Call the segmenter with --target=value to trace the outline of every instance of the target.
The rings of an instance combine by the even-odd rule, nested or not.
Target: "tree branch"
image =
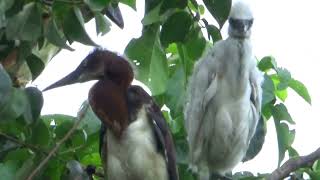
[[[275,180],[282,179],[289,176],[290,173],[298,169],[303,167],[310,166],[317,160],[320,159],[320,146],[317,150],[308,155],[304,156],[300,156],[298,157],[292,158],[287,161],[280,167],[273,171],[271,175],[270,175],[268,179],[271,180]]]
[[[73,133],[79,125],[80,123],[84,118],[84,113],[80,113],[86,111],[81,111],[79,114],[78,119],[73,125],[72,127],[61,140],[56,143],[55,147],[51,150],[46,158],[42,160],[40,164],[34,169],[28,177],[27,180],[32,180],[36,174],[40,171],[55,153],[60,147]]]
[[[30,149],[34,151],[36,151],[42,153],[46,155],[48,155],[48,152],[46,152],[38,147],[31,144],[28,144],[13,137],[0,131],[0,136],[4,137],[4,138],[17,144],[23,147],[29,148]]]

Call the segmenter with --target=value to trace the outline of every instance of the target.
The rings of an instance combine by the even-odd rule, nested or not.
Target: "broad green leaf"
[[[186,164],[181,164],[178,169],[179,171],[179,176],[181,180],[195,180],[197,179],[196,175],[193,175],[190,170],[188,165]]]
[[[166,48],[170,43],[177,42],[184,42],[186,38],[192,24],[192,20],[188,12],[183,11],[179,11],[171,15],[166,21],[163,25],[161,30],[160,37],[161,42]]]
[[[0,109],[0,122],[10,121],[14,120],[20,116],[22,114],[23,114],[26,109],[28,105],[28,100],[26,95],[23,90],[13,88],[12,87],[10,96],[5,106],[2,107],[2,109]]]
[[[277,68],[277,74],[279,78],[280,82],[277,86],[277,90],[285,90],[288,86],[289,83],[291,79],[291,75],[289,71],[287,69],[283,68]]]
[[[168,81],[167,89],[166,93],[167,101],[166,103],[170,110],[175,114],[182,111],[184,103],[185,103],[185,85],[186,79],[184,70],[180,65],[180,67],[176,69],[175,73],[173,75]]]
[[[169,111],[162,111],[163,114],[170,128],[171,132],[173,135],[178,133],[178,131],[179,133],[182,127],[183,129],[182,124],[179,123],[178,120],[173,120],[171,116]]]
[[[47,28],[45,30],[45,35],[49,42],[59,47],[67,49],[71,51],[75,50],[73,49],[69,46],[66,43],[66,38],[65,38],[63,33],[57,26],[56,22],[54,18],[51,18],[49,21]]]
[[[141,21],[144,26],[145,26],[155,23],[160,22],[162,18],[160,14],[160,12],[161,4],[160,4],[151,10],[146,14],[145,15],[142,20],[143,21]]]
[[[298,94],[307,102],[311,105],[311,98],[306,87],[305,88],[304,84],[297,80],[293,79],[291,79],[289,83],[289,87],[291,88]]]
[[[262,106],[263,106],[268,103],[275,99],[274,91],[275,89],[274,84],[270,77],[269,76],[265,74],[264,77],[264,81],[262,85],[263,92],[262,97]]]
[[[120,2],[127,5],[133,9],[136,10],[136,0],[119,0]]]
[[[0,63],[0,66],[0,97],[0,113],[2,108],[2,107],[5,103],[8,100],[12,84],[10,77],[2,66]]]
[[[15,180],[15,176],[17,167],[15,163],[12,161],[11,161],[4,163],[0,163],[0,177],[6,180]]]
[[[219,25],[221,30],[223,25],[227,19],[229,15],[229,12],[231,8],[232,1],[230,0],[205,0],[203,1],[205,5],[213,17],[215,18]]]
[[[278,166],[280,166],[280,164],[284,158],[285,154],[285,153],[287,150],[292,144],[294,140],[295,136],[295,131],[293,130],[289,130],[289,128],[287,124],[286,123],[282,123],[279,121],[275,119],[274,120],[275,125],[276,129],[278,142],[278,149],[279,153],[278,162]]]
[[[272,115],[275,120],[280,121],[284,120],[291,124],[295,124],[296,123],[292,120],[291,116],[288,111],[285,105],[281,103],[279,104],[278,104],[272,108]]]
[[[78,117],[79,119],[79,114],[81,114],[83,115],[83,119],[80,124],[79,127],[84,129],[88,135],[90,135],[94,133],[99,132],[101,124],[101,122],[97,116],[95,115],[90,106],[88,102],[89,101],[85,101],[82,105],[78,113]]]
[[[292,147],[289,147],[288,150],[289,156],[290,158],[297,157],[299,156],[298,152]]]
[[[57,139],[62,139],[66,134],[72,127],[74,122],[72,121],[65,121],[63,122],[59,125],[56,127],[55,132]]]
[[[206,41],[199,26],[197,24],[196,27],[192,28],[187,37],[185,44],[186,49],[186,53],[187,53],[189,58],[195,61],[199,59],[202,55],[205,49],[206,45]]]
[[[82,147],[86,144],[87,140],[87,133],[84,131],[86,130],[80,129],[78,130],[77,130],[71,135],[70,139],[72,143],[72,147],[78,149],[76,148]]]
[[[275,94],[280,100],[284,102],[286,99],[288,95],[287,88],[283,89],[284,90],[280,90],[278,89],[280,82],[280,77],[276,74],[274,74],[270,76],[274,84],[276,91],[275,89]]]
[[[96,30],[97,35],[101,34],[102,36],[109,32],[111,28],[109,27],[111,27],[111,23],[107,20],[105,16],[98,12],[96,13],[95,14]]]
[[[53,120],[56,127],[57,126],[58,126],[65,122],[73,122],[75,118],[75,117],[67,115],[59,114],[52,114],[48,115],[45,115],[41,116],[41,118],[45,123],[48,127],[49,127],[52,122]]]
[[[12,40],[16,39],[28,41],[36,41],[40,36],[42,32],[42,21],[41,10],[39,6],[34,2],[30,2],[23,7],[23,8],[24,9],[14,16],[8,19],[8,23],[6,29],[6,34],[8,39],[12,39]]]
[[[211,36],[211,38],[213,43],[217,42],[217,41],[222,39],[222,37],[220,31],[216,26],[212,25],[207,25],[206,27],[208,34],[208,38],[209,40]]]
[[[166,91],[166,86],[168,77],[168,73],[167,60],[164,51],[161,46],[158,38],[159,33],[157,27],[150,27],[146,30],[145,30],[141,37],[137,39],[132,39],[125,49],[125,52],[128,58],[136,65],[138,72],[137,79],[141,81],[148,86],[151,90],[153,96],[161,94]]]
[[[34,168],[39,164],[34,162],[35,156],[34,154],[32,155],[27,159],[26,159],[17,171],[16,174],[16,179],[27,179],[27,178],[31,171],[35,169]]]
[[[92,11],[100,11],[104,9],[109,4],[110,0],[84,0],[84,3],[88,5]]]
[[[41,73],[45,67],[45,64],[44,63],[40,58],[33,54],[32,54],[26,58],[26,61],[30,70],[32,74],[32,80],[35,80]]]
[[[84,26],[84,20],[81,13],[80,9],[76,7],[73,7],[73,8],[69,10],[67,14],[65,16],[63,23],[63,28],[64,32],[68,39],[72,40],[77,41],[86,45],[99,46],[94,42],[93,42],[87,33]]]
[[[61,176],[63,172],[65,166],[62,163],[62,162],[54,158],[52,158],[48,163],[44,172],[43,173],[42,178],[44,179],[57,180],[61,180],[62,178]]]
[[[34,122],[39,118],[43,104],[44,101],[43,96],[41,91],[35,87],[29,87],[25,89],[25,92],[28,98],[29,102],[29,104],[33,120],[33,122]]]
[[[265,72],[271,69],[275,69],[275,70],[277,69],[277,65],[275,60],[274,57],[269,56],[265,56],[267,57],[263,57],[260,61],[259,60],[258,67],[260,70]]]
[[[160,12],[161,14],[165,12],[170,9],[174,9],[176,8],[183,9],[187,6],[188,2],[188,0],[167,0],[163,1],[163,2],[161,6],[161,12]]]
[[[255,133],[251,140],[245,156],[242,160],[243,162],[248,161],[254,158],[261,150],[264,143],[266,134],[267,132],[266,125],[262,116],[261,116],[258,122]]]
[[[34,157],[34,155],[29,149],[25,148],[19,148],[21,149],[14,150],[9,152],[4,159],[4,162],[13,161],[14,161],[14,163],[18,166],[16,167],[20,167],[22,166],[24,162],[30,158]]]
[[[34,125],[32,129],[31,143],[34,145],[35,145],[46,148],[47,145],[48,147],[49,142],[51,137],[50,136],[49,129],[48,128],[42,120],[38,120]]]
[[[101,166],[101,161],[100,154],[98,153],[91,153],[93,154],[89,154],[85,156],[80,160],[81,164],[88,165]]]

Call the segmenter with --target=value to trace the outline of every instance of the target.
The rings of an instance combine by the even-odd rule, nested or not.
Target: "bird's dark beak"
[[[79,69],[81,68],[77,68],[77,69],[66,76],[58,81],[52,84],[43,90],[41,91],[45,91],[56,88],[68,85],[80,82],[81,77],[82,73],[83,70]]]

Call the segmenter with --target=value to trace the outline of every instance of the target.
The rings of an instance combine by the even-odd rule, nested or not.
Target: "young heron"
[[[152,99],[141,87],[130,85],[134,77],[133,71],[129,63],[123,58],[114,53],[106,50],[96,49],[84,59],[76,69],[64,78],[46,88],[45,90],[51,89],[75,83],[93,80],[99,80],[90,90],[89,95],[89,103],[97,117],[101,120],[102,124],[100,140],[100,152],[106,176],[110,180],[178,180],[176,161],[174,146],[171,134],[164,118],[159,108]]]
[[[216,43],[208,52],[196,65],[193,73],[190,79],[188,90],[188,96],[184,112],[190,152],[190,159],[191,167],[195,170],[199,169],[206,174],[205,177],[210,173],[218,174],[224,176],[226,172],[230,172],[244,157],[254,134],[260,117],[262,93],[261,85],[263,78],[262,74],[257,68],[255,59],[253,55],[250,41],[251,27],[253,22],[253,18],[250,9],[243,3],[240,2],[233,5],[229,17],[229,37]]]

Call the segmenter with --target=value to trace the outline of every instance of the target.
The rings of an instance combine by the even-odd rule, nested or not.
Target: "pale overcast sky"
[[[319,46],[320,38],[320,27],[319,23],[320,11],[320,1],[316,0],[306,0],[302,1],[294,0],[247,0],[253,10],[255,19],[253,28],[252,39],[254,47],[254,53],[259,59],[267,55],[271,55],[275,57],[279,66],[287,68],[295,79],[299,80],[306,85],[312,98],[312,106],[310,106],[293,92],[289,91],[289,97],[285,103],[294,120],[296,121],[296,137],[294,146],[301,155],[308,154],[320,146],[319,134],[320,122],[319,116],[316,112],[320,112],[320,94],[319,71],[320,50]],[[121,30],[113,24],[112,29],[108,34],[102,37],[97,37],[95,33],[95,23],[92,21],[85,25],[93,40],[107,49],[123,54],[125,48],[131,38],[140,36],[142,27],[140,22],[143,15],[143,4],[138,4],[136,12],[126,6],[121,6],[125,24],[124,30]],[[48,114],[57,113],[75,115],[83,101],[87,98],[88,91],[94,82],[88,82],[90,83],[78,84],[52,90],[44,93],[45,104],[42,110],[42,114]],[[42,89],[61,78],[75,69],[80,62],[92,49],[92,47],[84,46],[75,42],[72,46],[76,51],[72,52],[64,50],[55,57],[49,64],[40,77],[31,84]],[[276,168],[278,155],[277,144],[273,121],[268,121],[268,132],[263,149],[257,157],[253,160],[238,166],[235,170],[247,170],[257,172],[270,172]],[[214,23],[211,17],[209,23]],[[207,16],[210,16],[207,11]]]

